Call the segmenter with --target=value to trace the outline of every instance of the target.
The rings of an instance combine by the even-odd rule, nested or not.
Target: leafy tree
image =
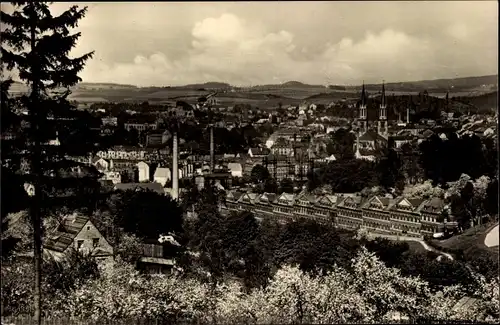
[[[259,184],[264,182],[271,177],[270,176],[268,169],[263,166],[259,164],[253,167],[251,171],[251,181],[255,184]]]
[[[380,185],[387,190],[394,188],[400,193],[404,187],[404,179],[401,173],[401,162],[397,154],[394,150],[390,149],[385,157],[379,162],[377,166],[380,177]]]
[[[354,150],[355,136],[347,129],[341,128],[336,131],[330,134],[331,137],[329,145],[327,148],[329,154],[334,154],[337,159],[350,159],[354,158]]]
[[[287,193],[293,193],[294,191],[294,184],[292,180],[288,178],[284,178],[280,183],[279,189],[278,192],[280,194],[284,192]]]
[[[182,210],[170,196],[166,196],[150,191],[127,191],[123,192],[115,192],[108,200],[108,205],[111,219],[105,227],[116,225],[122,228],[126,233],[133,234],[139,238],[158,239],[160,235],[170,232],[180,232],[182,229]]]
[[[333,192],[340,193],[352,193],[361,191],[363,188],[368,187],[370,188],[378,185],[378,177],[376,167],[376,163],[368,161],[354,159],[352,160],[339,160],[330,163],[323,168],[308,175],[308,186],[309,190],[312,190],[319,186],[324,184],[331,185]]]
[[[61,145],[56,148],[42,148],[42,144],[50,140],[60,123],[56,123],[60,117],[70,115],[70,104],[67,100],[69,88],[80,81],[77,75],[83,68],[86,61],[92,57],[93,52],[71,60],[67,55],[75,45],[81,34],[70,34],[70,28],[76,27],[79,20],[84,17],[86,10],[74,6],[57,17],[52,16],[47,3],[39,2],[13,2],[14,11],[11,15],[2,10],[2,22],[6,27],[2,33],[2,65],[9,70],[16,69],[20,79],[30,87],[29,96],[23,96],[22,101],[29,113],[29,127],[24,134],[28,147],[30,167],[30,182],[35,186],[31,204],[31,210],[34,232],[34,261],[35,265],[34,318],[41,324],[41,290],[42,242],[41,205],[46,203],[44,192],[51,179],[46,177],[44,172],[53,170],[53,163],[58,161],[57,157],[64,157],[67,153],[75,154],[75,149],[88,150],[88,146],[65,142],[62,138]],[[58,93],[62,89],[66,91]],[[53,119],[49,120],[50,115]]]

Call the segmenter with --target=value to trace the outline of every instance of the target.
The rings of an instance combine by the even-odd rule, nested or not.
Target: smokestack
[[[360,142],[359,140],[360,136],[358,131],[356,134],[356,152],[359,153]]]
[[[406,121],[408,125],[410,122],[410,111],[408,107],[407,112],[407,119],[406,120],[408,121]]]
[[[214,171],[214,143],[213,130],[213,126],[211,126],[210,129],[210,173],[213,173]]]
[[[172,198],[175,200],[179,199],[178,198],[179,191],[178,182],[179,179],[178,174],[178,143],[177,132],[173,132],[173,154],[172,175]]]

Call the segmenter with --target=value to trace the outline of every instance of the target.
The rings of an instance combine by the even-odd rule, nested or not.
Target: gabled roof
[[[272,193],[264,193],[258,197],[257,200],[260,203],[273,203],[276,199],[276,194]]]
[[[278,202],[278,203],[292,206],[295,202],[295,196],[292,194],[287,193],[283,193],[277,198],[276,202]]]
[[[295,200],[299,205],[313,205],[317,200],[317,199],[314,195],[307,193],[302,193],[302,194],[298,196]]]
[[[236,191],[228,191],[226,196],[226,200],[232,201],[234,202],[238,201],[243,194],[243,193]]]
[[[82,216],[77,215],[73,215],[65,218],[61,223],[55,233],[51,236],[48,239],[43,246],[47,249],[59,252],[63,252],[73,243],[75,238],[81,231],[88,222],[90,222],[89,218]]]
[[[363,204],[362,208],[366,209],[375,208],[384,210],[388,208],[390,204],[391,203],[389,198],[387,198],[375,195],[369,199]]]
[[[89,218],[82,216],[72,216],[65,218],[61,224],[58,230],[64,232],[72,234],[78,234],[89,220]]]
[[[417,212],[422,208],[425,201],[424,199],[416,198],[409,198],[401,197],[396,199],[394,203],[391,207],[391,209],[402,210]]]
[[[330,207],[334,206],[340,201],[338,196],[334,195],[328,195],[328,194],[320,197],[316,202],[317,205]]]
[[[445,206],[445,203],[443,199],[436,197],[434,197],[424,202],[421,211],[432,213],[440,213],[444,210]]]
[[[238,200],[238,202],[251,203],[253,203],[255,198],[257,194],[253,193],[244,193]]]
[[[359,207],[362,202],[362,198],[359,196],[348,196],[340,200],[337,206],[340,207],[359,208]]]
[[[242,165],[239,163],[228,163],[227,168],[231,171],[242,171],[243,169],[242,170]]]
[[[157,167],[154,174],[154,178],[159,177],[170,177],[171,173],[170,169],[169,168],[161,167]]]

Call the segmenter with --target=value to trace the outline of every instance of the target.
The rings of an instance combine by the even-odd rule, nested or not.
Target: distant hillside
[[[227,83],[215,82],[206,82],[208,83],[198,84],[191,84],[183,86],[173,87],[174,88],[196,89],[229,89],[233,87],[229,84]]]
[[[90,89],[95,90],[114,89],[137,89],[138,87],[133,85],[129,85],[112,83],[91,83],[83,82],[81,83],[80,83],[73,88],[78,89]]]
[[[473,91],[477,91],[482,89],[485,91],[489,91],[496,90],[498,86],[498,75],[491,75],[487,76],[471,77],[445,79],[427,80],[407,82],[386,83],[386,90],[403,91],[420,91],[424,90],[436,92],[442,92],[451,91],[455,92],[468,90]],[[368,84],[364,86],[369,90],[380,90],[382,84]],[[355,88],[359,88],[362,86],[358,86]]]

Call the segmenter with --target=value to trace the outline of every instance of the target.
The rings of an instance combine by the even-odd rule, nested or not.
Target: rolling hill
[[[298,104],[303,101],[325,104],[342,99],[358,99],[361,86],[344,86],[338,85],[330,87],[319,85],[311,85],[296,81],[291,81],[280,84],[262,85],[242,88],[234,87],[227,83],[211,82],[171,87],[140,87],[115,83],[93,83],[83,82],[74,87],[71,100],[90,102],[101,101],[119,102],[124,101],[150,101],[161,102],[183,100],[195,103],[199,97],[207,95],[214,90],[218,91],[217,97],[222,104],[233,105],[239,103],[246,103],[264,108],[272,106],[276,107],[279,103],[286,104]],[[496,102],[498,79],[497,75],[447,79],[425,80],[419,81],[387,83],[386,88],[388,95],[415,95],[424,90],[428,91],[431,96],[443,98],[448,90],[450,97],[475,97],[473,104],[477,101],[479,106],[496,106]],[[12,86],[11,93],[22,93],[28,91],[27,87],[16,81]],[[381,84],[367,84],[366,87],[371,95],[375,95],[381,91]],[[480,96],[486,94],[484,98]]]

